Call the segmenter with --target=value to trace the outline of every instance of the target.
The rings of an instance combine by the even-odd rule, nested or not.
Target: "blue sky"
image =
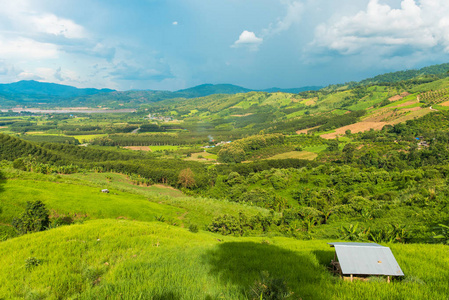
[[[362,79],[386,72],[415,68],[449,61],[449,0],[180,0],[134,0],[130,1],[108,0],[0,0],[0,82],[5,83],[31,79],[83,87],[112,88],[121,90],[136,89],[154,89],[175,90],[206,83],[229,83],[255,89],[274,87],[284,88],[311,85],[324,85]]]

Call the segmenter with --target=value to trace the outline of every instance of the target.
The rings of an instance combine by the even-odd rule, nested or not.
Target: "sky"
[[[110,88],[119,90],[140,89],[165,90],[177,90],[207,83],[217,84],[228,83],[254,89],[299,87],[313,85],[325,86],[331,84],[357,81],[383,73],[418,68],[434,64],[449,62],[449,1],[444,0],[187,0],[0,0],[0,84],[25,80],[37,80],[81,87]]]

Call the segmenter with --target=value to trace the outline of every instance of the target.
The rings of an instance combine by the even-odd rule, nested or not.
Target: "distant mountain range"
[[[65,98],[85,96],[94,95],[100,93],[108,93],[115,90],[109,89],[98,89],[90,88],[80,89],[75,87],[64,85],[52,83],[41,82],[30,80],[28,81],[21,81],[13,83],[7,84],[0,84],[0,94],[5,95],[24,97],[30,98],[35,97],[39,98],[50,97],[60,97]]]
[[[182,98],[194,98],[207,96],[215,94],[230,94],[245,93],[253,91],[275,92],[296,93],[308,90],[318,90],[323,87],[315,86],[287,89],[274,88],[263,90],[253,90],[230,84],[205,84],[172,92],[168,91],[138,90],[122,91],[118,91],[110,89],[96,89],[92,88],[82,89],[70,86],[52,83],[32,81],[23,81],[7,84],[0,84],[0,107],[20,105],[28,105],[40,103],[44,103],[50,105],[73,105],[94,104],[98,105],[106,100],[109,101],[132,102],[138,100],[138,102],[155,102],[167,99]]]
[[[284,89],[275,87],[263,90],[258,90],[250,89],[230,84],[204,84],[197,86],[172,92],[168,91],[141,90],[119,91],[108,89],[98,89],[90,88],[80,89],[75,87],[53,83],[49,83],[33,81],[20,81],[15,83],[5,84],[0,84],[0,107],[6,108],[18,105],[69,106],[90,106],[105,105],[111,107],[134,107],[142,104],[156,102],[168,99],[185,99],[201,97],[217,94],[232,94],[254,92],[270,92],[299,93],[304,91],[319,90],[324,87],[319,86],[308,86],[297,88]],[[449,63],[435,65],[416,70],[410,70],[388,73],[380,75],[357,82],[353,82],[328,86],[324,89],[330,91],[335,89],[348,88],[364,85],[384,83],[390,83],[402,81],[413,80],[417,78],[428,77],[432,80],[449,76]]]

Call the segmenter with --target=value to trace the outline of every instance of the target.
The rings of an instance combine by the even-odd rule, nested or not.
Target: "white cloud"
[[[62,36],[68,39],[78,39],[85,38],[86,34],[84,28],[73,21],[68,19],[60,18],[53,14],[39,14],[31,17],[27,20],[31,30],[31,28],[40,33],[49,34],[57,36]]]
[[[254,32],[249,32],[251,31],[244,30],[240,35],[238,40],[234,42],[234,43],[231,47],[237,48],[240,47],[246,47],[250,50],[253,51],[257,51],[259,46],[263,42],[263,38],[260,38],[256,36]]]
[[[175,26],[179,24],[177,23],[179,22],[175,21],[171,24],[174,25],[175,25]]]
[[[291,26],[295,24],[299,24],[304,11],[304,6],[302,2],[298,1],[285,0],[281,0],[281,3],[287,7],[287,12],[285,16],[281,19],[277,21],[275,25],[270,24],[268,28],[263,30],[262,36],[268,36],[280,33],[280,32],[288,30]]]
[[[12,1],[6,0],[0,0],[0,14],[3,20],[8,20],[8,25],[10,31],[15,31],[27,36],[28,38],[41,34],[45,34],[63,37],[69,39],[78,39],[87,37],[86,31],[83,27],[72,20],[59,17],[51,13],[39,11],[40,9],[35,2],[28,0],[16,0]]]
[[[383,4],[378,0],[370,0],[366,9],[352,16],[343,17],[333,23],[321,24],[316,28],[315,39],[311,44],[312,48],[324,48],[344,55],[365,52],[379,52],[391,53],[403,47],[411,47],[423,50],[441,46],[449,53],[449,2],[445,0],[422,0],[418,3],[414,0],[402,0],[400,8],[394,9],[387,4]]]
[[[5,39],[0,36],[0,58],[5,59],[26,60],[41,59],[58,58],[58,50],[56,45],[47,43],[41,43],[34,40],[28,38],[20,37],[13,39]]]

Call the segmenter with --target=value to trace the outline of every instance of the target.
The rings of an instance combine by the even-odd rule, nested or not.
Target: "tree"
[[[35,232],[42,231],[47,229],[50,223],[49,216],[49,212],[43,203],[39,200],[32,202],[27,202],[26,209],[22,216],[18,218],[14,218],[12,222],[12,226],[16,229],[17,233],[24,234],[31,232]]]
[[[178,176],[178,182],[185,188],[191,188],[195,186],[196,184],[195,177],[193,171],[189,168],[181,170]]]
[[[349,143],[345,145],[342,151],[343,153],[343,161],[346,163],[351,163],[353,159],[355,149],[355,145],[350,143]]]
[[[329,140],[328,142],[328,146],[326,150],[329,151],[337,151],[339,150],[338,146],[339,144],[337,140]]]

